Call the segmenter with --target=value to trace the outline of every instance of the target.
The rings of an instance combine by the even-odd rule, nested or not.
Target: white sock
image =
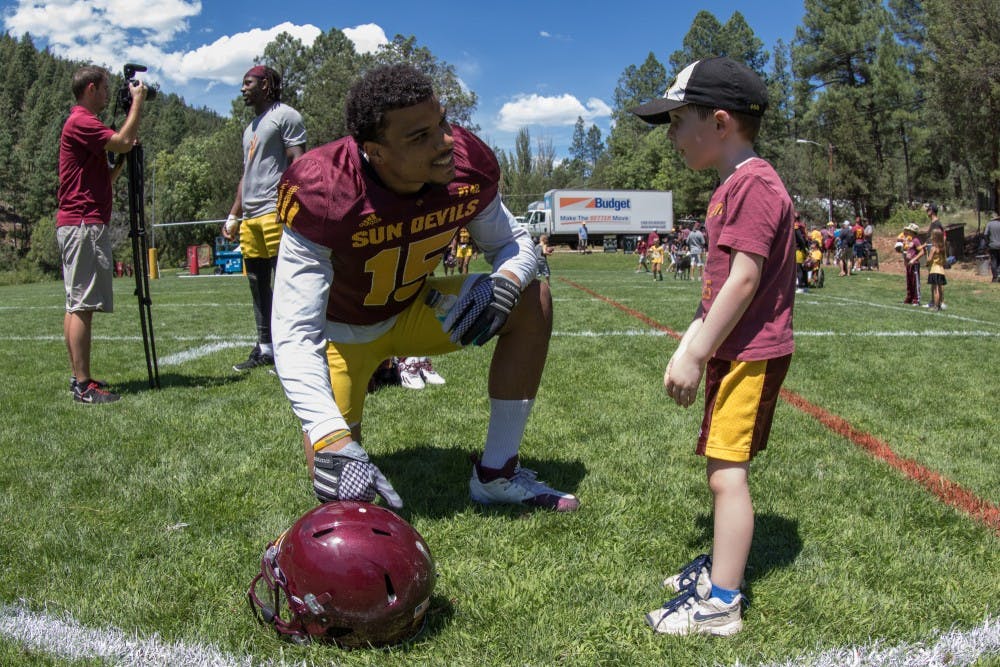
[[[505,400],[490,398],[491,407],[487,437],[481,462],[482,466],[495,469],[501,468],[507,461],[518,453],[528,417],[535,399]]]

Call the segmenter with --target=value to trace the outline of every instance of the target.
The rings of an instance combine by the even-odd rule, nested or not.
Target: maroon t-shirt
[[[498,195],[499,166],[491,149],[469,132],[453,125],[455,177],[448,185],[428,186],[414,194],[399,195],[386,188],[363,160],[356,141],[349,136],[309,151],[286,169],[278,190],[278,219],[312,242],[330,248],[334,275],[329,295],[327,318],[331,321],[360,325],[375,324],[401,312],[415,299],[425,281],[439,263],[458,228],[465,226]]]
[[[115,132],[106,126],[91,112],[82,106],[77,105],[72,108],[69,117],[63,127],[60,140],[58,206],[56,221],[57,226],[102,223],[110,222],[112,204],[112,192],[111,173],[108,165],[105,146]]]
[[[719,359],[748,361],[771,359],[791,354],[794,350],[792,315],[795,292],[795,243],[793,230],[794,212],[792,203],[782,182],[770,164],[759,158],[754,158],[742,164],[713,194],[710,200],[705,226],[708,234],[708,251],[703,280],[702,301],[703,314],[707,316],[717,295],[729,277],[731,251],[740,251],[764,257],[760,282],[754,297],[740,320],[714,355]]]

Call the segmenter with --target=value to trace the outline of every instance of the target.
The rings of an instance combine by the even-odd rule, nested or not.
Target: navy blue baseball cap
[[[738,112],[754,116],[762,116],[768,105],[767,88],[760,76],[745,65],[727,57],[715,57],[697,61],[685,67],[662,97],[631,109],[631,113],[651,124],[665,124],[670,122],[669,112],[684,105],[693,104],[716,109]]]

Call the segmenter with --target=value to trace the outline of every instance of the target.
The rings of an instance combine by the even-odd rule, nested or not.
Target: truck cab
[[[535,202],[529,206],[529,209],[524,217],[524,222],[528,230],[532,237],[537,239],[540,235],[549,233],[549,224],[547,212],[544,207],[543,202]]]

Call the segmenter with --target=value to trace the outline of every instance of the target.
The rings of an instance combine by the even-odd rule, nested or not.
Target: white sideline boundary
[[[158,366],[163,367],[176,366],[214,353],[225,349],[229,349],[239,347],[245,347],[248,343],[241,341],[222,341],[208,344],[191,349],[161,357],[158,361]]]
[[[21,606],[2,605],[0,609],[0,636],[46,654],[74,660],[87,659],[100,659],[118,667],[252,667],[270,665],[305,664],[255,661],[251,656],[236,656],[225,653],[215,647],[179,642],[166,642],[155,634],[147,638],[127,634],[118,628],[95,629],[82,626],[68,612],[56,617],[30,611]],[[982,625],[965,631],[950,630],[924,642],[908,643],[891,646],[880,640],[858,647],[844,647],[798,657],[785,662],[761,664],[760,667],[953,667],[970,665],[983,658],[1000,654],[1000,618],[987,618]],[[748,667],[749,663],[737,662],[732,667]]]
[[[212,646],[195,645],[179,642],[170,644],[155,635],[145,638],[128,634],[116,628],[102,629],[88,628],[80,624],[67,613],[57,617],[33,612],[17,606],[1,606],[0,611],[0,636],[18,642],[31,649],[70,660],[99,659],[117,667],[252,667],[269,663],[256,662],[250,657],[239,657],[226,654]]]
[[[1000,618],[987,618],[981,626],[966,631],[952,630],[939,634],[933,642],[905,643],[890,647],[883,641],[877,640],[865,646],[837,648],[783,662],[762,664],[758,667],[949,667],[971,665],[986,657],[1000,656]],[[745,663],[738,662],[732,667],[747,667]]]

